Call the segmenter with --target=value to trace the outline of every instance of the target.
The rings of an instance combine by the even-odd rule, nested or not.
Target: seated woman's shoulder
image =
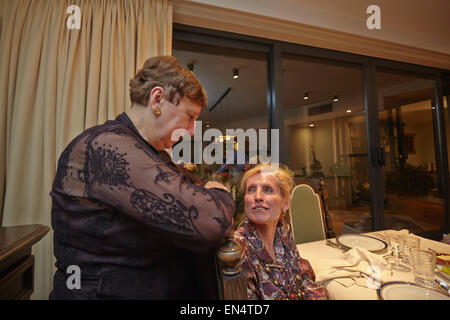
[[[245,240],[245,231],[243,227],[241,227],[237,229],[234,233],[234,238],[236,241],[241,242],[244,240]]]

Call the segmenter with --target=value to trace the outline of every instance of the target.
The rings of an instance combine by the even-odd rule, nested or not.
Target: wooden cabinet
[[[51,228],[43,225],[21,225],[23,226],[0,227],[0,300],[15,299],[29,299],[34,290],[34,257],[31,253],[32,246],[46,235]]]

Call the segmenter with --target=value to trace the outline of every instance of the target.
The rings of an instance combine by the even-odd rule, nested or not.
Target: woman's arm
[[[70,158],[74,161],[68,164],[64,186],[70,189],[71,185],[85,183],[85,196],[89,199],[102,203],[113,208],[118,211],[127,215],[157,231],[166,233],[177,245],[200,251],[206,250],[213,246],[222,239],[225,233],[231,226],[232,217],[234,213],[234,201],[230,193],[224,190],[216,188],[208,189],[200,185],[193,184],[180,172],[161,157],[151,148],[143,142],[131,136],[112,133],[103,133],[88,141],[81,142],[73,149]]]

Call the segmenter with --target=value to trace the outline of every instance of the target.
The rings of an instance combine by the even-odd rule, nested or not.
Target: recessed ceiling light
[[[351,109],[347,109],[346,111],[347,113],[351,113],[352,112]]]
[[[333,101],[336,102],[339,100],[339,96],[337,94],[333,96]]]
[[[239,69],[235,68],[233,68],[233,79],[235,79],[239,78]]]
[[[309,92],[305,92],[304,95],[304,100],[308,100],[309,98]]]
[[[309,123],[309,127],[314,127],[315,125],[311,123],[310,125]]]

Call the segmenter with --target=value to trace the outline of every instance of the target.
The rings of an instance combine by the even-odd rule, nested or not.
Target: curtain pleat
[[[171,54],[172,22],[172,0],[24,0],[0,0],[0,205],[2,226],[33,224],[51,225],[51,199],[49,195],[59,156],[70,140],[87,128],[113,118],[130,107],[129,92],[129,81],[149,56]],[[47,299],[51,289],[54,267],[52,232],[33,247],[35,258],[35,292],[32,299]],[[71,31],[65,26],[69,15],[66,10],[69,5],[78,5],[81,10],[81,29]]]

